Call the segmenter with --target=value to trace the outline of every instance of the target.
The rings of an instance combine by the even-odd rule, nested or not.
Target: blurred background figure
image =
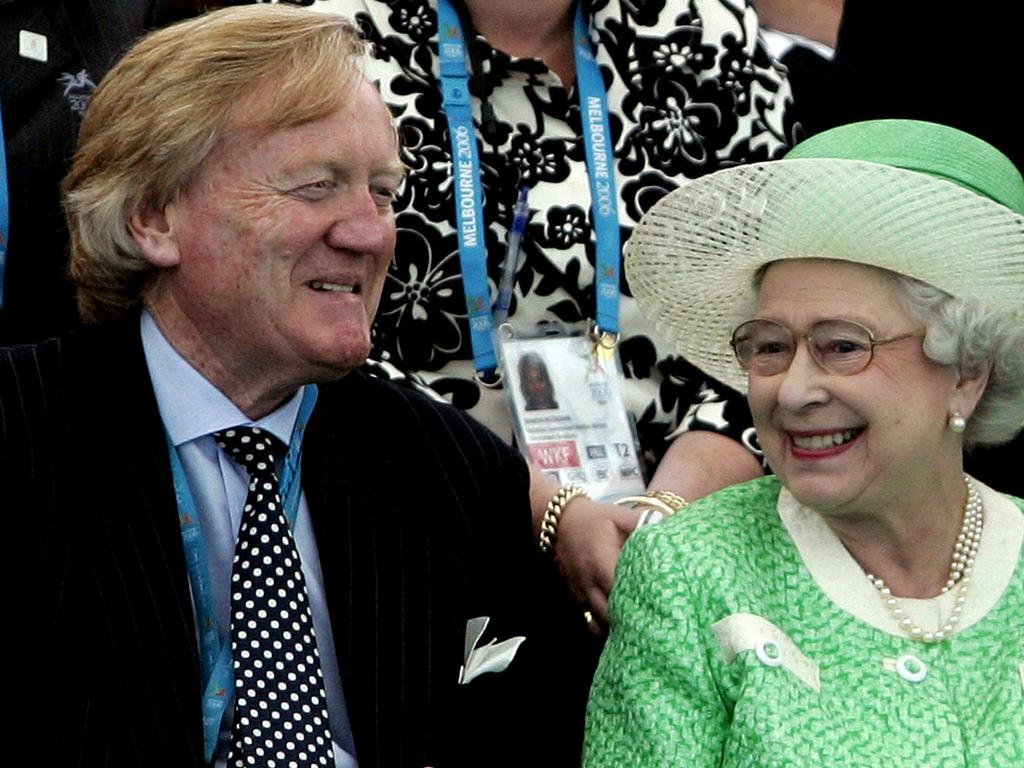
[[[1008,156],[1020,170],[1024,165],[1024,133],[1013,109],[1019,94],[1020,69],[1019,60],[1020,31],[1024,26],[1024,4],[981,0],[968,6],[948,0],[909,0],[895,4],[878,0],[845,0],[836,45],[835,68],[827,91],[827,116],[822,124],[808,126],[811,133],[854,121],[887,117],[925,120],[959,128],[988,142]]]
[[[67,232],[60,204],[59,185],[70,164],[82,115],[97,84],[132,42],[145,31],[197,13],[202,7],[216,4],[190,0],[7,0],[0,2],[0,101],[7,155],[7,182],[10,213],[9,246],[3,284],[3,305],[0,314],[0,343],[37,340],[78,325],[73,286],[67,278]]]
[[[828,89],[844,0],[755,0],[755,6],[762,25],[762,34],[770,54],[786,68],[793,96],[794,115],[806,131],[817,131],[825,118],[822,114],[828,99]]]

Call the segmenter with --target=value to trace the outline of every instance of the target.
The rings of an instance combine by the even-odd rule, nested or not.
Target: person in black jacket
[[[55,339],[0,351],[0,509],[12,511],[10,535],[31,559],[13,613],[34,630],[16,658],[32,675],[18,702],[37,758],[46,765],[171,766],[282,764],[350,766],[520,765],[562,755],[563,659],[543,640],[556,574],[544,569],[532,540],[526,466],[500,439],[457,410],[355,371],[369,351],[369,331],[396,239],[391,200],[402,175],[389,113],[357,67],[361,46],[347,21],[285,6],[221,10],[156,32],[140,41],[100,83],[85,114],[77,156],[64,186],[79,304],[89,327]],[[552,707],[553,738],[526,739],[541,698]],[[276,450],[233,453],[227,448],[237,439]]]

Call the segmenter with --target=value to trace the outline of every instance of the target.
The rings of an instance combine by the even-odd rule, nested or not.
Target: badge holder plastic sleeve
[[[642,492],[645,486],[632,418],[625,406],[622,369],[614,350],[599,353],[590,334],[551,333],[529,336],[518,335],[508,324],[503,324],[495,337],[509,410],[518,448],[528,462],[560,484],[573,483],[583,486],[593,498],[608,500]]]

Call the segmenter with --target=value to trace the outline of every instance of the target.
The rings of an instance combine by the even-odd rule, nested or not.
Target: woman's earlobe
[[[951,412],[959,413],[964,420],[969,419],[974,412],[987,386],[990,371],[986,368],[976,372],[961,372],[955,390],[951,407]]]

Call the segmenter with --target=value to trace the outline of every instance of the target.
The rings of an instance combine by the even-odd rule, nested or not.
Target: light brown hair
[[[234,126],[266,133],[320,119],[341,108],[361,74],[360,60],[365,50],[353,25],[340,17],[282,5],[255,5],[218,10],[152,33],[139,41],[105,77],[92,98],[82,125],[73,165],[62,186],[71,242],[70,274],[77,286],[79,312],[87,322],[112,321],[139,306],[158,269],[146,262],[128,227],[129,218],[143,205],[160,211],[190,186],[214,148]]]

